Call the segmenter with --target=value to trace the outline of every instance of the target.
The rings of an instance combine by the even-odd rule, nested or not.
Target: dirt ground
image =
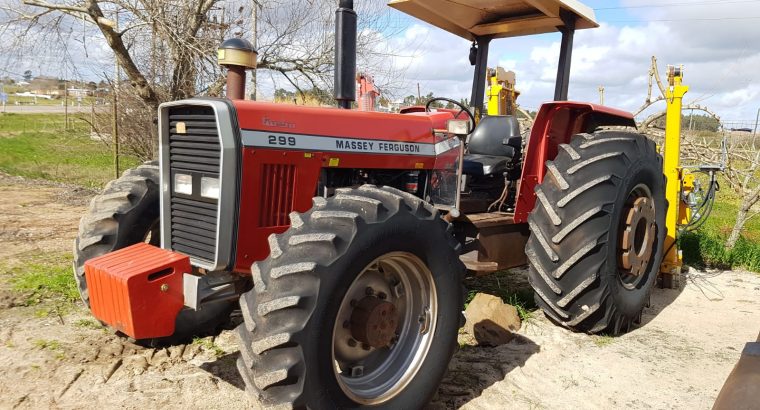
[[[584,409],[588,408],[677,409],[709,409],[746,342],[755,340],[760,329],[760,277],[750,272],[691,272],[681,290],[654,290],[651,307],[645,311],[643,325],[620,338],[612,338],[575,334],[552,325],[538,312],[520,329],[519,337],[508,344],[494,348],[463,346],[449,365],[449,372],[429,408],[502,409]],[[159,350],[140,348],[94,324],[84,307],[78,306],[61,315],[38,315],[36,306],[19,306],[22,297],[10,289],[7,278],[0,279],[0,375],[0,408],[216,408],[220,409],[259,408],[245,394],[234,366],[238,353],[232,332],[223,332],[219,337],[203,339],[188,345]],[[92,192],[68,186],[31,181],[0,174],[0,261],[11,263],[33,252],[69,252],[81,216]]]

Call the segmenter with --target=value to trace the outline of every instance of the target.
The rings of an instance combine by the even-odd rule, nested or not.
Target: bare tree
[[[165,88],[165,99],[185,98],[209,90],[218,91],[221,72],[215,63],[215,49],[224,38],[230,36],[249,37],[252,2],[239,2],[219,0],[188,2],[177,0],[70,0],[66,1],[24,0],[22,4],[5,6],[6,15],[5,24],[26,25],[23,33],[79,30],[75,24],[80,21],[87,23],[82,37],[98,35],[107,43],[136,93],[147,104],[154,107],[164,99],[158,88]],[[283,80],[299,90],[303,87],[327,89],[331,86],[335,0],[315,0],[300,2],[269,0],[260,2],[258,46],[258,69],[271,75],[274,80]],[[387,60],[396,53],[388,43],[388,38],[405,27],[396,27],[383,1],[359,2],[358,62],[362,69],[372,72],[376,78],[383,78],[387,85],[399,82],[398,70]],[[18,49],[30,46],[18,35]]]

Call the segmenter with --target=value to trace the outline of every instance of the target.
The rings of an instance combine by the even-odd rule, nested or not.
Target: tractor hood
[[[399,114],[348,110],[326,107],[312,107],[283,104],[235,100],[234,104],[242,134],[243,145],[250,146],[271,147],[268,139],[270,133],[289,135],[296,135],[298,144],[308,141],[310,137],[338,137],[343,140],[371,141],[375,140],[410,143],[434,144],[433,129],[446,129],[446,121],[454,117],[450,112],[442,111],[425,113]],[[287,139],[286,144],[278,148],[301,148],[287,145]],[[320,150],[318,145],[304,149]]]

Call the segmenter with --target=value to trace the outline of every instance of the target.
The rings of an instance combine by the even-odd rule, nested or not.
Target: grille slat
[[[181,204],[208,209],[212,209],[215,213],[218,207],[217,204],[210,203],[206,202],[199,202],[195,200],[176,197],[171,199],[171,204]]]
[[[218,138],[215,136],[190,135],[183,134],[181,135],[172,135],[170,139],[171,142],[178,141],[182,142],[185,141],[193,143],[197,143],[201,142],[205,143],[218,144]]]
[[[176,250],[188,255],[193,256],[199,257],[206,260],[213,261],[215,256],[214,250],[206,251],[192,247],[185,246],[181,244],[172,242],[172,249]]]
[[[191,227],[186,225],[178,224],[172,224],[172,231],[184,232],[195,235],[202,236],[213,239],[215,238],[208,236],[212,234],[207,230]]]
[[[193,241],[206,245],[214,247],[216,242],[214,238],[208,238],[190,233],[185,232],[178,230],[173,232],[174,237],[179,238],[186,240]]]
[[[189,219],[194,219],[200,221],[205,222],[212,225],[216,225],[216,215],[210,216],[199,214],[194,212],[190,212],[178,210],[172,210],[172,214],[178,217],[181,217]]]
[[[178,155],[170,155],[170,160],[173,162],[196,162],[200,164],[216,165],[218,170],[218,165],[220,164],[220,160],[218,157],[216,158],[196,156]]]
[[[215,117],[214,114],[170,114],[169,117],[170,121],[187,120],[198,120],[215,121]],[[196,108],[194,107],[186,107],[189,108]]]
[[[192,212],[198,214],[207,216],[216,217],[217,213],[216,209],[210,210],[212,209],[206,209],[198,207],[189,206],[189,205],[176,204],[172,204],[171,208],[173,212],[174,211],[185,211]]]
[[[204,136],[219,136],[216,129],[186,128],[185,133],[177,134],[176,128],[171,128],[169,131],[177,136],[195,135]]]
[[[187,155],[193,156],[210,157],[216,158],[218,161],[219,157],[218,152],[214,152],[206,150],[201,149],[181,148],[173,148],[170,150],[170,154]]]
[[[220,174],[221,150],[221,142],[218,135],[216,118],[213,109],[208,106],[188,106],[170,107],[168,116],[169,144],[169,163],[170,171],[194,172],[216,176]],[[219,204],[199,199],[171,196],[170,203],[171,248],[193,257],[213,263],[216,259],[217,227]],[[184,133],[177,133],[177,122],[184,122]],[[199,195],[199,187],[194,187],[194,195]]]
[[[172,169],[176,169],[192,171],[209,172],[218,172],[219,166],[199,164],[195,163],[188,162],[172,161]]]
[[[197,149],[212,152],[220,152],[220,147],[216,144],[211,144],[200,142],[187,142],[181,141],[177,142],[171,141],[171,149],[184,148]]]
[[[216,123],[211,121],[202,121],[204,122],[196,121],[171,121],[170,126],[176,126],[179,122],[183,122],[186,128],[190,129],[195,128],[211,128],[216,130]]]

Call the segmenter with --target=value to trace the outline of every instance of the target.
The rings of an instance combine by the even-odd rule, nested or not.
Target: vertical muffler
[[[337,101],[340,108],[351,109],[351,103],[355,101],[356,89],[356,59],[357,37],[357,15],[353,8],[353,0],[339,0],[339,7],[336,11],[335,34],[334,88],[334,96]]]

